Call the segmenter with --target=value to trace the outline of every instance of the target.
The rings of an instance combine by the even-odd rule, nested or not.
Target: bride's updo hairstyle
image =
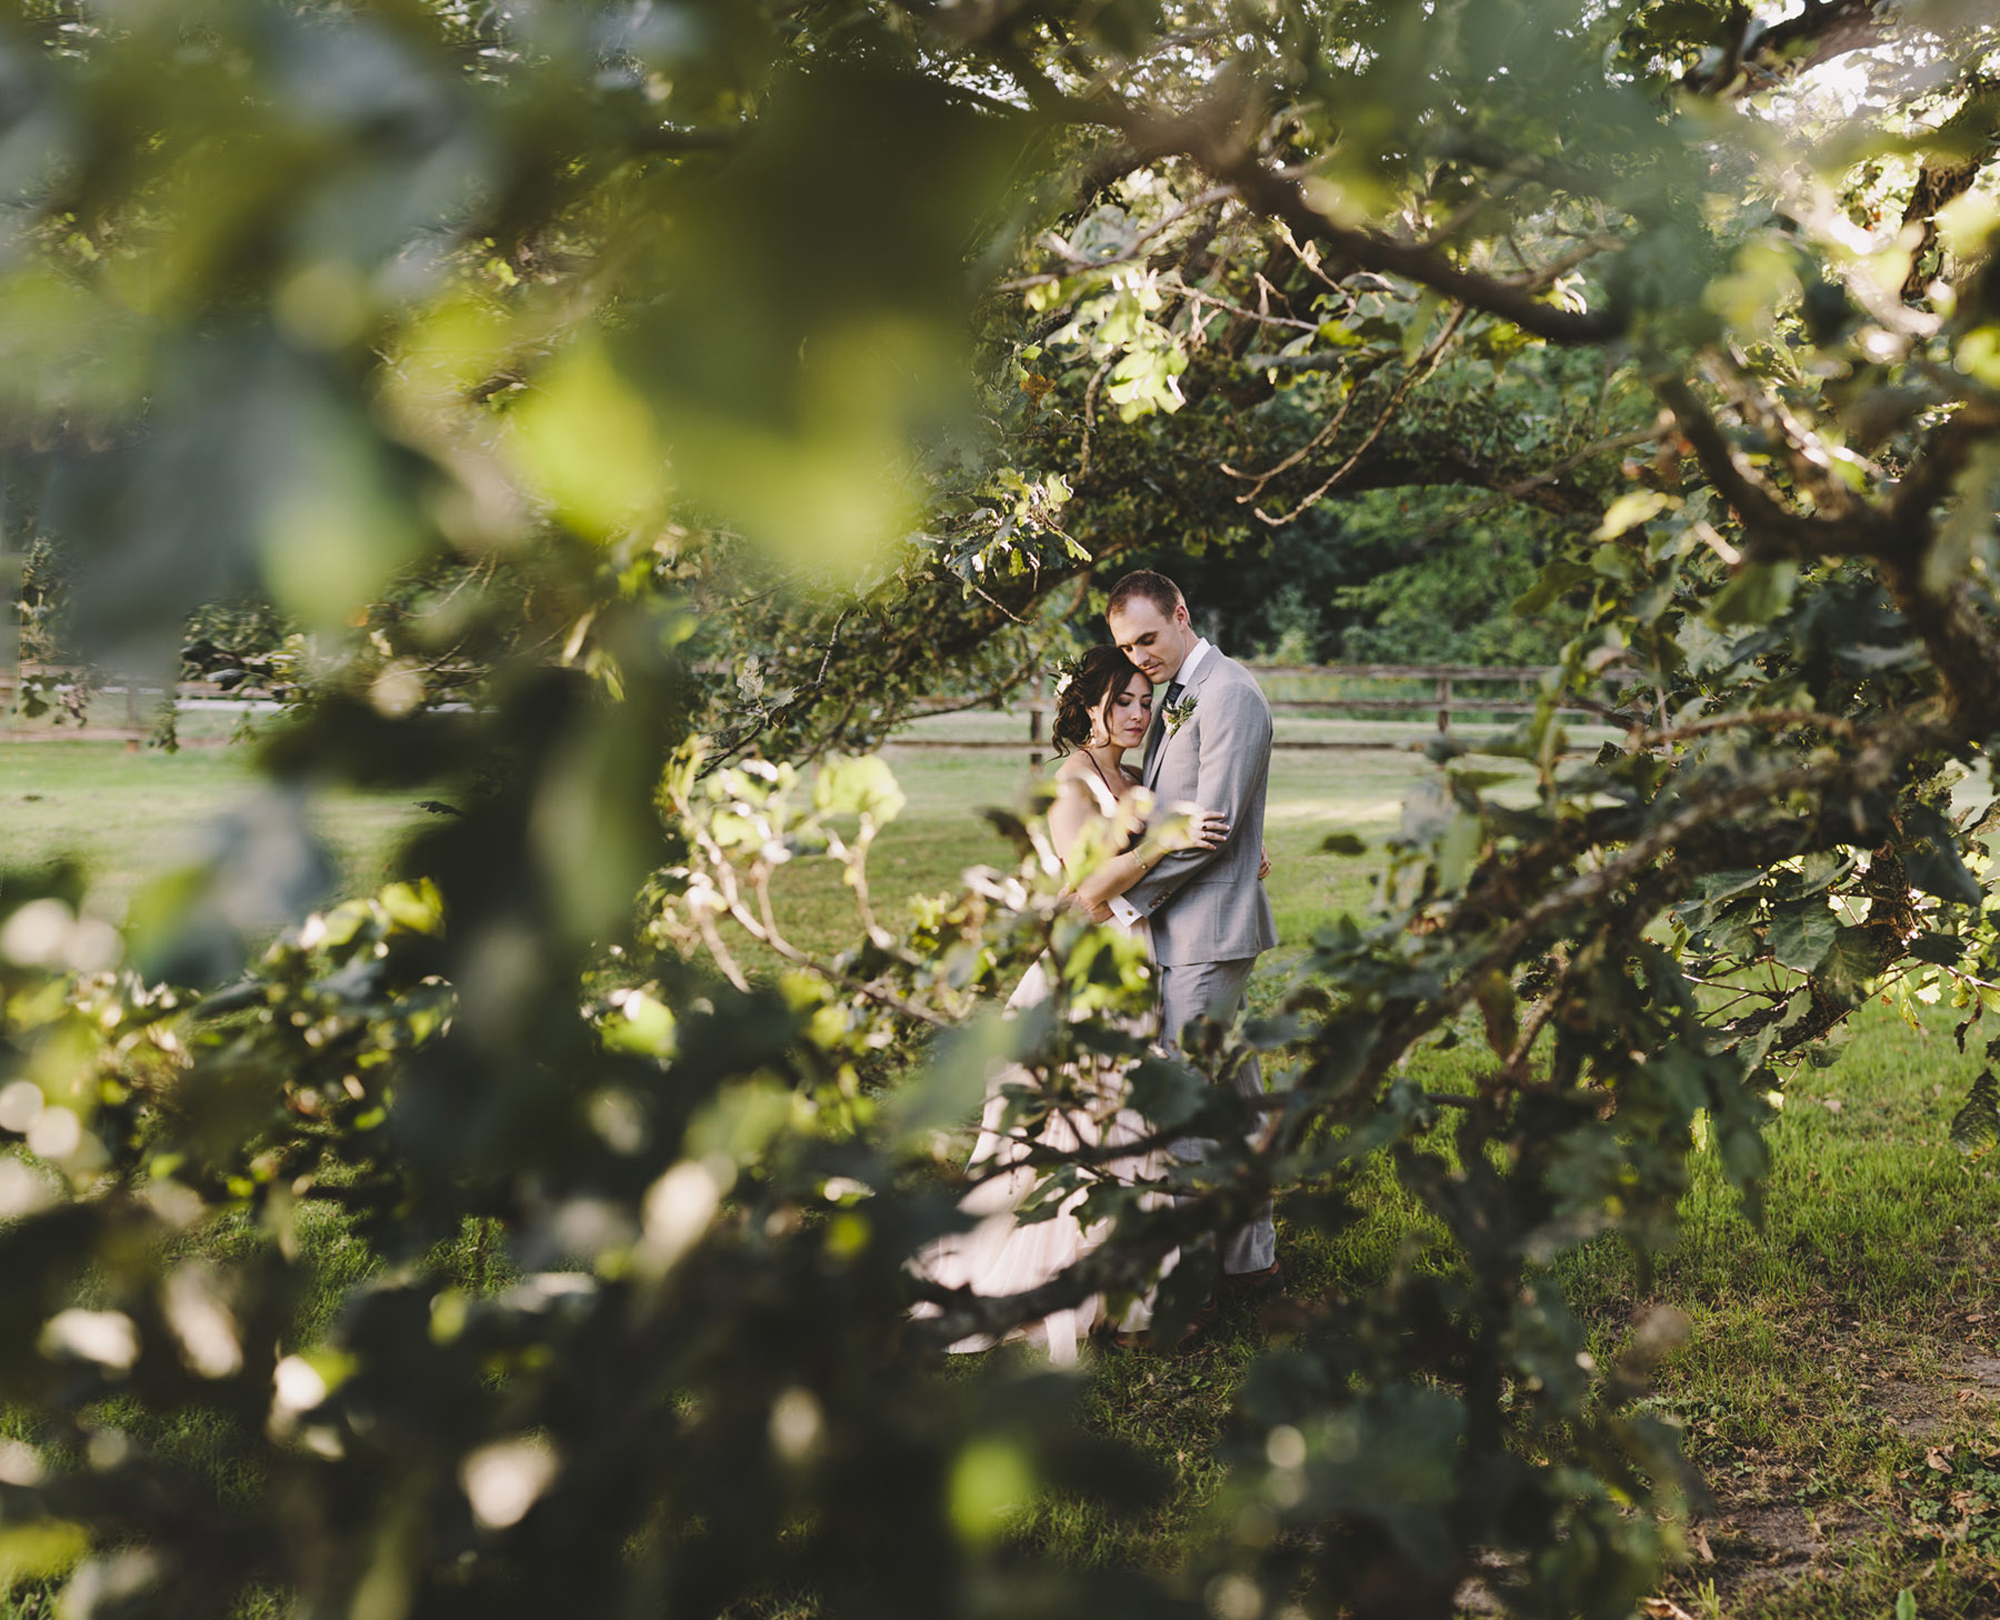
[[[1058,696],[1052,738],[1057,754],[1066,754],[1090,742],[1097,712],[1141,672],[1116,646],[1094,645],[1084,652]]]

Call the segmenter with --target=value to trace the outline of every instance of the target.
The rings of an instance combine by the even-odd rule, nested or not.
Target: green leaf
[[[577,532],[601,541],[659,507],[666,497],[667,460],[653,413],[644,397],[621,375],[603,341],[587,337],[537,375],[535,388],[510,416],[511,448],[524,474]]]
[[[1711,902],[1718,901],[1752,888],[1765,881],[1767,874],[1762,868],[1754,869],[1726,869],[1709,873],[1697,882],[1696,891],[1702,900]]]
[[[608,1049],[662,1058],[672,1058],[677,1048],[676,1019],[668,1007],[644,991],[634,990],[626,994],[615,1015],[606,1019],[600,1035]]]
[[[1966,1102],[1954,1116],[1950,1126],[1950,1140],[1961,1152],[1973,1157],[1981,1156],[2000,1143],[2000,1084],[1990,1068],[1974,1081]]]
[[[1762,1226],[1762,1186],[1769,1167],[1769,1149],[1764,1129],[1772,1114],[1759,1086],[1759,1077],[1769,1084],[1770,1070],[1760,1070],[1742,1083],[1711,1070],[1711,1119],[1726,1179],[1743,1200],[1745,1212],[1754,1226]]]
[[[1589,566],[1567,558],[1557,557],[1545,565],[1535,585],[1510,604],[1515,615],[1530,616],[1543,614],[1562,597],[1595,577],[1594,572]]]
[[[1869,984],[1882,970],[1881,950],[1872,934],[1863,927],[1842,926],[1838,929],[1815,977],[1832,992],[1850,1000],[1858,1000],[1866,991]]]
[[[1615,538],[1656,516],[1672,503],[1669,497],[1659,491],[1643,489],[1621,494],[1607,510],[1603,519],[1591,538],[1600,541]]]
[[[1037,1488],[1033,1464],[1015,1439],[995,1436],[975,1440],[960,1453],[949,1476],[948,1499],[951,1519],[961,1538],[969,1544],[982,1545],[1002,1534],[1009,1524],[1027,1514],[1035,1500]]]
[[[823,764],[814,779],[814,807],[825,814],[866,814],[882,825],[893,820],[907,801],[888,765],[877,755],[832,759]]]
[[[1497,1055],[1504,1059],[1512,1054],[1519,1033],[1517,1000],[1511,982],[1506,975],[1495,970],[1484,976],[1475,992],[1489,1044]]]
[[[1767,623],[1787,610],[1797,585],[1797,565],[1789,560],[1748,563],[1715,598],[1707,616],[1714,625]]]
[[[1446,893],[1455,893],[1462,889],[1473,868],[1483,841],[1483,825],[1479,816],[1456,806],[1451,820],[1439,845],[1438,856],[1439,881]]]
[[[1422,351],[1436,315],[1443,302],[1442,296],[1434,290],[1426,289],[1419,297],[1413,313],[1403,329],[1401,340],[1405,361],[1413,363]]]
[[[1910,955],[1922,961],[1949,967],[1958,962],[1965,953],[1965,941],[1957,936],[1934,931],[1929,931],[1920,935],[1909,944]]]
[[[1729,908],[1706,927],[1705,931],[1712,948],[1727,955],[1748,959],[1754,958],[1759,953],[1760,941],[1756,929],[1756,911],[1754,905],[1741,903]]]
[[[935,1058],[914,1082],[897,1091],[884,1117],[891,1130],[911,1141],[922,1140],[934,1131],[952,1128],[977,1115],[986,1091],[989,1074],[1000,1061],[1014,1059],[1025,1032],[1013,1022],[998,1015],[997,1010],[976,1017],[939,1042]]]
[[[1146,1059],[1138,1064],[1131,1073],[1130,1090],[1133,1107],[1156,1128],[1172,1127],[1189,1120],[1200,1110],[1208,1095],[1207,1082],[1183,1065],[1158,1059]]]
[[[1906,841],[1900,851],[1911,885],[1946,901],[1976,907],[1982,903],[1982,890],[1962,860],[1952,826],[1938,810],[1920,804],[1903,813],[1903,829]]]
[[[2000,481],[2000,446],[1982,444],[1953,483],[1959,498],[1939,529],[1935,541],[1924,555],[1923,584],[1928,592],[1941,596],[1948,594],[1974,566],[1975,559],[1992,557],[1994,538],[1995,483]]]
[[[1774,958],[1784,967],[1806,972],[1816,969],[1826,957],[1840,926],[1837,916],[1821,898],[1814,897],[1774,907],[1766,941]]]
[[[1820,892],[1846,876],[1854,868],[1853,858],[1831,851],[1806,855],[1802,861],[1795,894],[1801,896]]]

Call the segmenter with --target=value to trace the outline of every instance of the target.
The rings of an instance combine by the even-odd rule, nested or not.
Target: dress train
[[[989,1176],[961,1200],[961,1211],[978,1218],[977,1226],[929,1245],[912,1264],[918,1275],[945,1287],[967,1287],[980,1296],[1002,1297],[1040,1286],[1103,1243],[1112,1224],[1106,1219],[1086,1227],[1075,1212],[1088,1193],[1079,1187],[1053,1215],[1022,1223],[1016,1216],[1036,1188],[1041,1174],[1026,1159],[1030,1147],[1018,1136],[1003,1133],[1009,1086],[1035,1083],[1033,1072],[1011,1064],[989,1083],[979,1134],[967,1170]],[[1078,1084],[1079,1104],[1054,1111],[1038,1130],[1034,1145],[1058,1152],[1144,1141],[1153,1131],[1143,1116],[1124,1102],[1127,1086],[1124,1070],[1107,1064]],[[1075,1363],[1080,1341],[1103,1321],[1107,1307],[1102,1295],[1017,1328],[1005,1337],[1044,1345],[1053,1364]],[[1133,1185],[1164,1180],[1167,1154],[1156,1149],[1103,1162],[1097,1169],[1103,1176]],[[1042,1002],[1052,994],[1045,968],[1037,961],[1006,1005],[1012,1013]],[[1133,1303],[1116,1325],[1122,1331],[1145,1330],[1152,1317],[1150,1295]],[[954,1353],[992,1349],[994,1338],[976,1334],[951,1345]],[[1166,1192],[1144,1195],[1145,1207],[1160,1207],[1171,1200]],[[1162,1275],[1172,1270],[1178,1251],[1163,1260]],[[923,1305],[915,1314],[936,1315],[936,1306]]]

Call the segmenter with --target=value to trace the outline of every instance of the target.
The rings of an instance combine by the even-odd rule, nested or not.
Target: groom
[[[1105,618],[1117,645],[1149,680],[1168,683],[1146,739],[1143,782],[1161,805],[1187,801],[1223,815],[1230,833],[1219,849],[1188,849],[1165,856],[1109,907],[1127,925],[1148,917],[1160,980],[1163,1035],[1176,1042],[1188,1021],[1205,1014],[1227,1021],[1237,1011],[1257,956],[1277,943],[1272,910],[1259,877],[1272,732],[1269,706],[1251,674],[1193,631],[1184,597],[1171,580],[1153,571],[1130,572],[1112,587]],[[1225,1285],[1262,1292],[1282,1286],[1269,1201],[1252,1223],[1224,1237],[1221,1264]],[[1252,1057],[1235,1074],[1236,1089],[1245,1096],[1263,1095],[1261,1071]],[[1203,1158],[1211,1144],[1191,1139],[1179,1145],[1184,1158]]]

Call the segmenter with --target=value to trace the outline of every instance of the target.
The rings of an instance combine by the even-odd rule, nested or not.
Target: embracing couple
[[[1052,839],[1072,877],[1072,901],[1100,922],[1113,922],[1148,937],[1159,990],[1157,1035],[1171,1045],[1201,1015],[1227,1020],[1239,1009],[1256,957],[1276,943],[1262,843],[1272,733],[1269,707],[1251,674],[1196,633],[1179,589],[1161,574],[1139,570],[1114,585],[1104,615],[1116,645],[1091,647],[1061,691],[1053,736],[1063,760],[1049,817]],[[1084,1195],[1076,1192],[1053,1218],[1018,1219],[1039,1179],[1026,1159],[1030,1144],[1004,1131],[1008,1089],[1028,1074],[1017,1066],[992,1081],[970,1169],[984,1178],[961,1205],[978,1225],[927,1250],[919,1268],[938,1283],[993,1297],[1018,1293],[1047,1281],[1105,1238],[1072,1213]],[[1058,1152],[1141,1140],[1153,1132],[1124,1102],[1125,1077],[1108,1071],[1078,1090],[1103,1106],[1051,1113],[1033,1140]],[[1142,1300],[1113,1323],[1095,1298],[1018,1330],[1060,1362],[1073,1361],[1079,1336],[1109,1328],[1124,1342],[1142,1341],[1151,1313]],[[1267,1293],[1282,1286],[1269,1203],[1249,1225],[1224,1236],[1220,1256],[1223,1288]],[[1100,1172],[1136,1184],[1162,1180],[1167,1170],[1159,1154],[1135,1154],[1103,1164]],[[1014,1010],[1047,998],[1051,988],[1037,963],[1008,1004]],[[1262,1077],[1253,1059],[1237,1069],[1234,1084],[1247,1095],[1262,1094]],[[1183,1162],[1203,1158],[1212,1144],[1183,1138],[1171,1150]],[[1197,1317],[1197,1329],[1214,1315],[1213,1299]],[[1090,864],[1109,839],[1114,852]],[[982,1339],[953,1348],[986,1349]]]

